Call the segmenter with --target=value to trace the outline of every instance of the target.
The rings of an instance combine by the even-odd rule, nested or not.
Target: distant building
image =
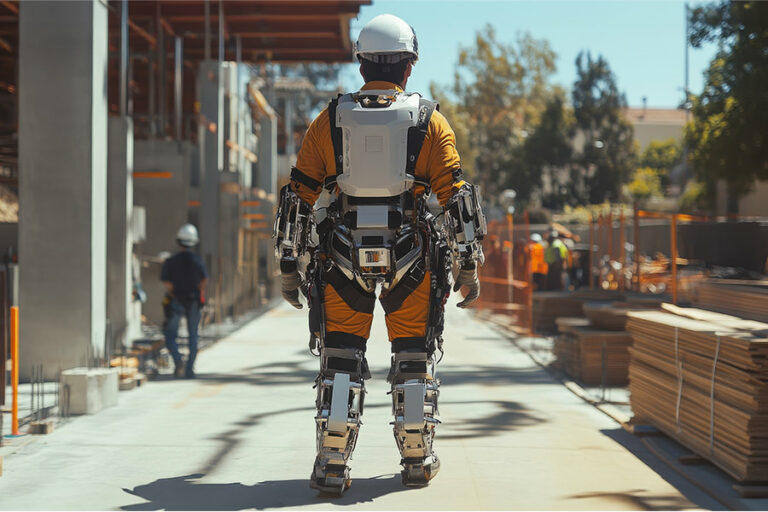
[[[641,151],[646,148],[650,141],[655,140],[666,140],[673,137],[677,140],[682,140],[683,134],[683,130],[686,120],[686,114],[684,110],[674,109],[641,108],[627,108],[624,113],[627,120],[632,124],[635,134],[635,138],[638,142]]]

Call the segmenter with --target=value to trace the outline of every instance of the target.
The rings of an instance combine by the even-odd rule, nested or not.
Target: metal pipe
[[[619,282],[619,289],[622,293],[625,289],[625,263],[626,258],[625,249],[625,218],[623,209],[620,214],[620,231],[619,235],[620,241],[619,255],[621,272]]]
[[[219,0],[218,5],[218,58],[220,65],[224,60],[224,24],[223,1]]]
[[[211,41],[210,18],[210,0],[204,0],[204,60],[211,60],[211,54],[210,49]]]
[[[11,306],[11,347],[12,369],[12,414],[11,433],[15,436],[20,435],[18,420],[19,405],[18,398],[19,374],[19,310],[18,306]]]
[[[157,134],[157,104],[156,100],[157,92],[155,70],[155,64],[156,56],[153,52],[149,52],[147,60],[148,64],[148,79],[149,109],[149,118],[150,132],[153,136]]]
[[[608,259],[609,263],[614,260],[613,241],[613,225],[612,208],[608,213],[606,219],[606,229],[607,239]]]
[[[587,274],[589,277],[589,289],[594,288],[595,284],[594,276],[592,274],[592,270],[594,266],[595,241],[593,236],[595,227],[595,220],[594,216],[590,213],[589,220],[589,271]]]
[[[677,226],[677,214],[673,214],[671,217],[670,233],[671,237],[671,253],[670,258],[672,279],[671,283],[672,293],[672,300],[673,304],[677,305]]]
[[[175,60],[174,71],[174,115],[175,135],[178,140],[182,140],[183,136],[182,130],[183,92],[183,37],[177,36],[174,42],[174,56]]]
[[[127,75],[128,59],[128,0],[122,0],[121,5],[120,40],[120,58],[119,81],[119,88],[120,104],[119,111],[121,116],[125,116],[127,113],[128,98],[127,100],[128,90],[128,79]]]
[[[159,127],[158,134],[161,138],[166,135],[167,123],[167,55],[167,51],[165,34],[161,22],[160,4],[158,1],[156,9],[157,41],[158,71],[158,90],[159,88],[158,101]]]
[[[635,283],[635,291],[640,292],[641,290],[641,271],[640,264],[639,231],[640,227],[639,222],[639,209],[636,201],[634,204],[634,216],[633,220],[634,238],[634,247],[633,254],[635,269],[634,281]]]

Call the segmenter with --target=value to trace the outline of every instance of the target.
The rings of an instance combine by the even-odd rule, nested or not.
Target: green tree
[[[546,41],[535,39],[528,34],[518,34],[514,43],[510,44],[498,40],[495,30],[489,25],[476,35],[474,45],[461,48],[452,86],[449,91],[432,86],[433,96],[441,102],[444,111],[456,130],[465,134],[471,150],[462,153],[463,166],[474,173],[474,180],[483,187],[484,196],[493,202],[505,188],[515,188],[519,199],[524,201],[540,183],[539,173],[531,177],[522,161],[522,145],[526,134],[537,124],[552,91],[548,81],[555,70],[555,55]]]
[[[669,175],[671,170],[681,162],[682,151],[680,143],[674,138],[670,138],[665,140],[652,140],[644,150],[639,159],[638,166],[642,168],[644,167],[654,169],[659,176],[662,189],[666,189],[669,185]]]
[[[553,206],[560,207],[567,202],[568,190],[568,181],[567,168],[571,162],[574,155],[572,141],[575,130],[575,122],[572,111],[568,105],[563,91],[557,89],[551,96],[546,105],[539,122],[525,140],[522,147],[522,170],[519,174],[519,178],[534,183],[539,183],[541,177],[547,177],[552,188],[552,192],[544,199],[547,206]]]
[[[593,60],[590,53],[581,52],[576,59],[577,79],[573,86],[572,97],[575,119],[579,129],[584,136],[584,143],[578,161],[581,169],[573,170],[571,184],[574,193],[582,200],[593,204],[602,202],[606,200],[615,201],[619,199],[623,185],[629,178],[634,167],[636,155],[633,128],[623,116],[622,111],[627,105],[624,95],[619,92],[615,78],[606,60],[601,56]]]
[[[768,179],[768,65],[768,2],[754,1],[724,1],[695,8],[690,13],[691,26],[688,39],[695,48],[709,42],[717,42],[720,48],[705,74],[705,86],[701,94],[692,97],[693,120],[686,128],[686,140],[690,150],[690,161],[699,180],[703,182],[712,182],[718,179],[726,179],[731,193],[743,193],[749,190],[755,180]]]
[[[650,198],[662,196],[662,190],[660,174],[659,170],[649,167],[640,167],[634,172],[632,181],[627,186],[627,192],[630,197],[635,200],[645,200]]]

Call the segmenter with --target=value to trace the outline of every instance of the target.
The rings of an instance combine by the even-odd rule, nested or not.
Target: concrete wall
[[[133,277],[132,259],[133,251],[133,232],[131,225],[133,210],[133,124],[131,119],[126,117],[113,117],[109,119],[108,208],[108,254],[107,309],[111,350],[131,344],[128,332],[134,330],[128,326],[129,320],[134,320],[132,299]]]
[[[59,370],[81,365],[89,356],[101,354],[104,346],[106,310],[107,134],[107,99],[106,95],[108,10],[103,2],[63,2],[21,2],[19,21],[19,132],[20,204],[19,243],[20,269],[21,377],[28,378],[33,364],[43,364],[47,378],[54,378]]]
[[[163,319],[161,303],[165,290],[160,281],[160,254],[164,252],[173,253],[177,251],[176,236],[179,228],[188,221],[189,175],[196,149],[191,143],[185,142],[180,146],[178,141],[156,140],[140,140],[135,142],[134,155],[134,173],[147,172],[171,172],[171,178],[135,178],[134,183],[134,204],[146,208],[146,240],[138,245],[137,252],[142,260],[142,284],[149,298],[142,309],[144,314],[152,323],[161,324]]]
[[[4,258],[9,252],[10,249],[13,254],[18,254],[18,223],[12,222],[14,223],[0,223],[0,257]]]
[[[738,214],[744,216],[753,216],[768,217],[768,181],[759,181],[754,183],[754,189],[749,193],[739,199],[738,206]]]

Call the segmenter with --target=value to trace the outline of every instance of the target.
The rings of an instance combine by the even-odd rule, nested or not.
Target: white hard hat
[[[185,247],[192,247],[198,244],[199,242],[198,230],[194,225],[190,224],[184,224],[179,230],[177,234],[177,242],[181,245]]]
[[[359,35],[354,48],[354,56],[359,59],[364,59],[379,63],[395,63],[410,57],[415,62],[418,58],[418,42],[415,32],[411,26],[400,18],[389,14],[383,14],[375,17],[364,26]]]
[[[542,242],[542,238],[540,234],[536,233],[532,233],[530,237],[530,240],[534,242],[538,242],[538,243]]]

